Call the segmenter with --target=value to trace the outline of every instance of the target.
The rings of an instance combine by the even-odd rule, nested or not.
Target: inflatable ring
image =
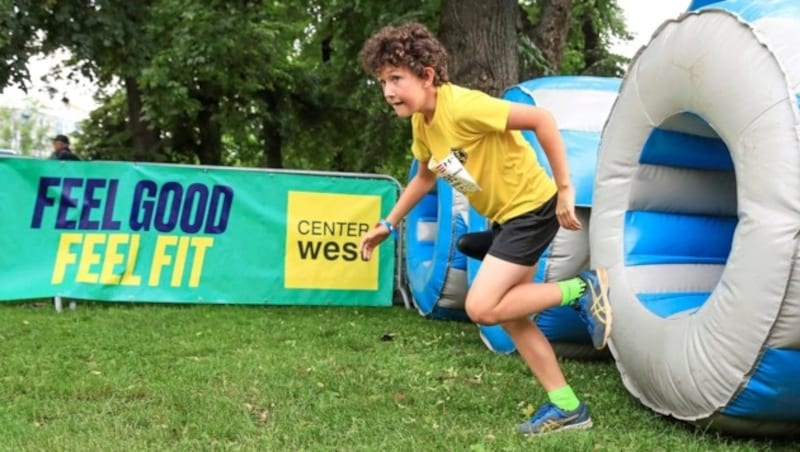
[[[735,434],[797,434],[800,417],[800,241],[800,123],[798,111],[800,84],[800,11],[795,0],[753,1],[731,0],[716,2],[662,25],[648,45],[639,51],[629,69],[603,135],[598,163],[590,237],[592,265],[607,267],[614,322],[610,347],[626,388],[644,404],[659,413]]]

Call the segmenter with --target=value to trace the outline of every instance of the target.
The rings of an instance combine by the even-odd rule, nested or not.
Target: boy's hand
[[[360,251],[363,260],[367,261],[371,258],[373,250],[389,236],[390,232],[385,226],[378,224],[362,238],[360,245]]]
[[[579,230],[582,226],[575,213],[575,197],[574,188],[571,186],[559,188],[557,201],[556,214],[559,224],[566,229],[571,230]]]

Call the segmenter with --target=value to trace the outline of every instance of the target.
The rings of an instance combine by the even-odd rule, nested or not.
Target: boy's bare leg
[[[566,385],[566,381],[550,343],[530,318],[531,314],[560,304],[561,294],[557,284],[529,284],[536,272],[536,267],[528,267],[507,262],[487,255],[467,295],[466,310],[474,322],[482,324],[493,324],[500,323],[514,342],[521,357],[542,386],[548,392]],[[508,304],[509,308],[502,310],[494,309],[502,302]],[[510,318],[499,317],[498,312],[504,316],[517,316]],[[534,298],[524,300],[529,295]]]
[[[487,325],[500,324],[518,319],[527,318],[532,314],[560,305],[562,296],[560,287],[554,283],[535,284],[531,282],[537,268],[511,263],[487,254],[482,263],[479,271],[468,292],[465,307],[468,315],[474,322]]]
[[[501,325],[512,339],[518,352],[528,367],[546,392],[550,392],[568,385],[551,344],[541,331],[530,318],[526,318],[513,321],[505,322]]]
[[[593,424],[587,405],[579,400],[567,383],[551,344],[531,319],[532,314],[561,304],[561,288],[556,284],[536,284],[530,283],[537,267],[527,267],[507,262],[488,255],[484,260],[467,296],[466,309],[471,318],[478,323],[500,323],[511,337],[525,363],[548,394],[548,402],[539,407],[529,420],[518,424],[517,429],[522,435],[535,435],[556,431],[591,428]]]

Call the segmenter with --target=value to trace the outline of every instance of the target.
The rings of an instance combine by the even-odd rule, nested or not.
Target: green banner
[[[108,162],[79,162],[0,157],[0,208],[2,212],[2,233],[0,237],[0,300],[15,300],[56,296],[111,301],[305,305],[391,306],[393,299],[396,245],[390,237],[371,261],[362,261],[358,251],[359,238],[395,203],[399,186],[395,180],[378,176]]]

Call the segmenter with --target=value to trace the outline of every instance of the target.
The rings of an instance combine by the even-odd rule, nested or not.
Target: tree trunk
[[[220,97],[218,88],[214,83],[200,82],[197,91],[193,93],[196,100],[200,102],[201,106],[197,115],[198,139],[197,157],[202,165],[222,165],[222,129],[218,118],[219,110],[219,101]]]
[[[584,40],[584,57],[585,71],[591,75],[593,66],[602,60],[604,50],[601,45],[599,33],[594,24],[593,16],[589,10],[586,10],[581,20],[582,24],[582,32]]]
[[[129,117],[128,126],[128,130],[132,139],[132,157],[134,161],[152,161],[158,144],[158,137],[156,132],[149,128],[146,122],[141,118],[142,102],[138,83],[134,77],[125,77],[125,84],[128,112]]]
[[[199,142],[197,153],[200,163],[204,165],[221,165],[222,149],[221,128],[217,120],[214,119],[214,107],[205,104],[198,114]]]
[[[539,21],[534,30],[533,41],[541,52],[553,73],[557,73],[560,67],[569,32],[573,0],[543,0],[543,4]]]
[[[178,155],[185,156],[191,159],[190,161],[194,163],[194,157],[197,156],[197,140],[195,128],[195,120],[187,115],[181,115],[181,118],[175,123],[177,124],[170,132],[169,137],[169,146],[174,155],[166,157],[168,162],[173,162],[179,159]]]
[[[483,91],[498,97],[508,87],[519,82],[516,28],[519,12],[516,0],[441,0],[440,26],[438,36],[448,52],[449,58],[448,62],[450,78],[454,83]]]
[[[277,93],[269,89],[265,89],[258,94],[264,104],[266,111],[272,113],[263,115],[261,136],[263,141],[264,149],[261,166],[269,168],[283,168],[283,157],[282,153],[283,135],[280,122],[276,117],[275,112],[280,111],[280,103]]]
[[[279,128],[272,119],[265,117],[262,122],[262,137],[264,145],[264,154],[262,160],[262,167],[271,168],[283,168],[282,149],[283,137]]]

